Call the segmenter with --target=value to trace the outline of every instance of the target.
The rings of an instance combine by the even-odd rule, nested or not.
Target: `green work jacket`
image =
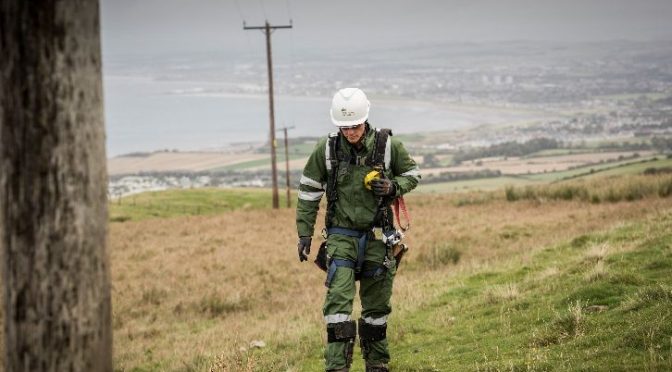
[[[338,199],[335,204],[332,226],[364,231],[370,228],[376,213],[378,200],[371,191],[364,186],[364,178],[373,168],[365,164],[365,159],[374,156],[375,129],[368,124],[362,148],[358,152],[339,131],[340,141],[340,150],[357,161],[339,161],[337,180]],[[319,140],[304,168],[300,182],[296,215],[297,231],[299,236],[312,236],[321,198],[326,190],[331,169],[331,164],[329,160],[329,141],[327,137]],[[385,153],[385,172],[387,177],[393,181],[396,187],[396,198],[416,188],[420,178],[419,169],[415,161],[411,158],[401,142],[389,135]]]

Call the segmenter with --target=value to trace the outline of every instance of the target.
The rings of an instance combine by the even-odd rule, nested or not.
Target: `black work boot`
[[[349,367],[346,367],[344,368],[332,370],[328,370],[327,372],[348,372],[350,371]]]
[[[389,372],[388,366],[385,364],[381,364],[371,365],[367,364],[366,367],[366,372]]]

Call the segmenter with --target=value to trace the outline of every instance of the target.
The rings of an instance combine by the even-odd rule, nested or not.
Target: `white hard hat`
[[[333,98],[330,113],[333,124],[339,127],[345,127],[357,125],[363,123],[368,119],[370,104],[364,92],[357,88],[345,88],[338,91]]]

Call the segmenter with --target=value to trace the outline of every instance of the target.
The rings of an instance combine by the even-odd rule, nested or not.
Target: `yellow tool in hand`
[[[371,183],[374,179],[381,178],[381,174],[378,170],[373,170],[366,175],[364,179],[364,186],[369,190],[373,189],[372,188]]]

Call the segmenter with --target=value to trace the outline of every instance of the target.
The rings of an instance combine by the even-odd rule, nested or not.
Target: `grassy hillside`
[[[437,370],[600,370],[605,371],[672,370],[672,213],[668,211],[657,216],[586,234],[548,246],[524,259],[493,266],[474,274],[439,280],[425,286],[424,291],[432,291],[433,299],[407,317],[396,317],[391,340],[397,344],[396,371]]]
[[[389,332],[395,371],[509,370],[665,370],[671,368],[672,352],[670,321],[672,314],[672,198],[649,192],[637,199],[594,203],[589,200],[537,198],[507,201],[506,192],[502,191],[407,196],[413,224],[406,241],[412,247],[396,278]],[[324,275],[310,263],[299,263],[295,253],[294,209],[272,210],[260,207],[235,208],[210,215],[142,219],[110,224],[109,242],[112,267],[115,366],[116,370],[155,371],[215,370],[221,371],[322,371],[324,327],[320,309],[324,294]],[[658,175],[620,180],[659,185],[670,177]],[[593,192],[605,192],[612,183],[582,183]],[[354,370],[363,370],[361,358],[357,350]],[[574,188],[578,180],[565,185]],[[258,199],[267,199],[260,191]]]
[[[184,216],[211,215],[224,213],[236,210],[267,209],[272,207],[272,194],[270,189],[255,188],[222,189],[210,188],[200,188],[196,189],[174,189],[162,191],[148,192],[113,200],[109,205],[110,221],[115,222],[135,221],[145,219],[168,218]],[[284,207],[286,203],[286,189],[279,189],[279,204]],[[291,202],[296,203],[296,193],[292,193]]]
[[[641,174],[647,169],[664,169],[672,167],[672,159],[664,159],[654,156],[645,158],[631,159],[582,167],[570,170],[526,175],[509,176],[437,183],[421,184],[417,191],[423,193],[432,193],[455,192],[484,190],[488,191],[503,188],[507,186],[531,186],[563,181],[573,179],[587,179],[611,176],[620,176]]]

